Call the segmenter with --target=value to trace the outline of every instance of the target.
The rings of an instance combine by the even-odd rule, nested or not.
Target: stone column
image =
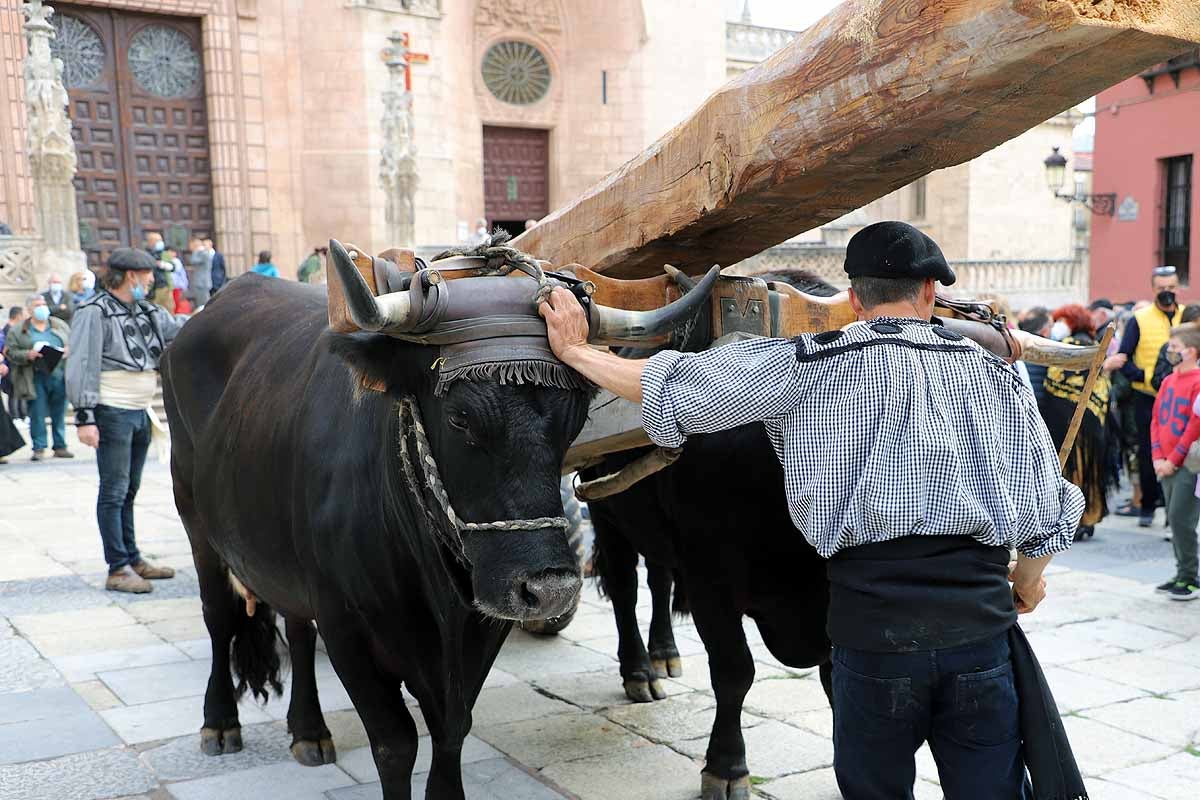
[[[386,51],[389,74],[389,85],[383,96],[384,112],[382,120],[383,140],[380,165],[380,180],[386,196],[385,215],[387,234],[386,247],[415,248],[415,195],[418,183],[416,168],[416,150],[413,138],[412,95],[407,86],[408,50],[405,34],[394,31],[388,38],[392,45]]]
[[[37,288],[44,288],[49,272],[59,272],[65,281],[70,274],[86,267],[86,260],[80,246],[74,179],[77,161],[67,109],[68,95],[62,79],[63,63],[51,55],[50,42],[56,33],[49,20],[54,10],[40,0],[30,0],[22,5],[26,19],[24,30],[28,47],[24,68],[27,114],[27,145],[34,188],[34,203],[41,245],[37,261]]]

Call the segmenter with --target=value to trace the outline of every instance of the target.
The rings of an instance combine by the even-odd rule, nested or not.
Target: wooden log
[[[831,221],[932,171],[965,162],[1137,72],[1185,50],[1200,39],[1200,2],[1193,0],[873,0],[846,1],[771,58],[722,87],[691,116],[630,162],[514,240],[517,247],[559,265],[574,261],[620,278],[656,276],[668,262],[693,275],[715,263],[730,265],[797,234]]]

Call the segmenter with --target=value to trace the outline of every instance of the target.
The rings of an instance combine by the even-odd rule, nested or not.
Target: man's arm
[[[643,424],[651,439],[663,447],[677,447],[692,433],[710,433],[780,416],[796,405],[801,394],[795,346],[788,340],[759,338],[695,354],[664,351],[647,360],[628,360],[592,349],[587,343],[588,328],[586,316],[573,295],[560,287],[538,309],[546,321],[551,347],[562,361],[605,389],[643,406]]]
[[[1140,340],[1140,329],[1136,318],[1130,318],[1127,323],[1117,352],[1128,356],[1125,364],[1120,368],[1122,373],[1132,382],[1143,382],[1146,378],[1144,371],[1134,363],[1133,355]]]

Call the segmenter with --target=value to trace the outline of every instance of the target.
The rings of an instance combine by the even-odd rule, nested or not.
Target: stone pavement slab
[[[541,769],[553,763],[573,760],[606,754],[630,747],[638,738],[624,727],[600,715],[579,712],[484,727],[476,726],[473,730],[474,735],[521,763],[534,769]]]
[[[506,722],[537,718],[559,713],[571,713],[577,711],[575,707],[556,699],[548,697],[536,691],[524,683],[511,686],[482,690],[474,708],[473,715],[474,725],[485,727]]]
[[[1107,781],[1134,789],[1164,800],[1180,800],[1194,795],[1200,783],[1200,757],[1190,752],[1182,752],[1153,763],[1139,765],[1106,773],[1103,777]]]
[[[465,764],[463,768],[464,792],[467,800],[564,800],[564,796],[504,759],[492,759]],[[378,782],[325,792],[328,800],[382,800],[382,791]],[[419,799],[425,796],[427,773],[414,774],[412,796]]]
[[[61,675],[47,662],[40,657],[35,648],[24,639],[14,636],[0,637],[0,692],[20,692],[61,685],[64,681]]]
[[[1176,751],[1174,747],[1150,740],[1136,734],[1128,733],[1090,719],[1068,716],[1062,719],[1080,770],[1086,775],[1099,775],[1117,769],[1160,760]]]
[[[746,745],[747,762],[751,775],[761,778],[772,778],[832,766],[833,762],[832,740],[778,721],[768,720],[742,731]],[[675,749],[703,762],[709,740],[707,736],[674,744]]]
[[[171,784],[166,789],[177,800],[230,800],[234,798],[253,798],[257,800],[326,800],[326,790],[355,785],[354,780],[336,766],[304,767],[293,761],[285,763],[254,768],[191,781]]]
[[[1163,659],[1156,652],[1142,652],[1072,664],[1071,669],[1142,689],[1155,694],[1162,694],[1200,688],[1200,665],[1190,665]]]
[[[608,719],[654,741],[663,742],[683,741],[709,735],[717,711],[714,697],[698,693],[692,693],[672,697],[651,703],[628,704],[611,707],[603,712]],[[753,715],[743,714],[743,728],[762,721]]]
[[[52,656],[47,660],[70,681],[85,681],[94,679],[100,673],[159,664],[188,661],[188,656],[178,648],[159,640],[154,644],[123,649],[62,656]],[[204,649],[208,650],[210,646],[206,640]]]
[[[540,773],[544,778],[565,789],[581,800],[691,800],[698,795],[701,765],[663,745],[652,745],[647,743],[612,753],[548,766]]]
[[[744,705],[746,709],[760,715],[778,718],[809,711],[827,708],[829,704],[820,682],[814,678],[761,679],[755,683],[746,697]]]
[[[18,615],[48,613],[99,606],[107,606],[112,602],[103,589],[94,587],[76,575],[62,575],[54,577],[0,582],[0,616],[10,617]]]
[[[116,605],[110,605],[77,610],[43,614],[20,615],[12,617],[12,623],[18,631],[28,637],[77,631],[102,630],[135,625],[138,620]]]
[[[136,753],[125,749],[104,749],[49,760],[0,767],[0,800],[102,800],[136,794],[154,789],[158,785],[152,774],[139,761]]]
[[[26,692],[0,694],[0,765],[45,759],[109,747],[121,743],[107,724],[70,688],[64,687]]]
[[[610,656],[588,648],[551,637],[532,636],[513,632],[495,661],[495,667],[523,679],[558,674],[580,673],[611,668],[615,662],[615,648]]]
[[[57,657],[79,655],[118,650],[125,650],[162,644],[162,640],[145,627],[135,624],[118,627],[32,634],[27,635],[28,640],[46,657]]]
[[[192,697],[204,694],[211,669],[210,664],[206,662],[188,660],[151,666],[99,672],[97,676],[125,705],[134,705],[183,697]]]
[[[1102,707],[1083,712],[1084,716],[1104,723],[1112,727],[1181,749],[1197,742],[1200,737],[1200,692],[1185,692],[1166,697],[1151,697]]]
[[[195,736],[198,745],[199,732],[203,722],[203,705],[201,696],[160,701],[134,706],[125,706],[109,709],[99,713],[127,744],[138,744],[187,735]],[[270,721],[270,717],[248,700],[244,699],[239,705],[240,722],[244,725]]]
[[[1127,685],[1073,670],[1068,667],[1048,667],[1043,671],[1060,710],[1063,714],[1078,710],[1103,706],[1147,696],[1147,692]]]

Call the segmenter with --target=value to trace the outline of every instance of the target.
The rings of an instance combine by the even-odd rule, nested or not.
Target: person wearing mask
[[[173,248],[168,248],[164,251],[165,257],[164,264],[169,262],[171,266],[170,274],[172,285],[172,293],[173,307],[167,310],[177,314],[190,314],[192,309],[187,297],[190,285],[187,270]]]
[[[1152,271],[1151,286],[1154,296],[1154,301],[1136,310],[1126,324],[1118,352],[1126,357],[1127,361],[1120,369],[1132,384],[1135,427],[1138,438],[1138,462],[1140,493],[1138,512],[1138,524],[1142,527],[1150,527],[1161,495],[1151,453],[1150,430],[1156,392],[1151,382],[1159,351],[1169,338],[1171,329],[1179,323],[1181,312],[1176,300],[1179,282],[1175,266],[1159,266]]]
[[[6,356],[13,368],[13,383],[16,394],[29,402],[29,423],[33,452],[31,461],[44,460],[47,446],[46,419],[50,418],[53,456],[59,458],[74,458],[66,443],[65,420],[66,395],[64,378],[65,364],[68,359],[70,327],[60,319],[52,316],[43,295],[31,295],[27,302],[29,317],[9,333],[5,343]],[[56,362],[46,367],[54,359],[53,348],[61,353]]]
[[[1168,343],[1164,343],[1158,354],[1153,373],[1151,384],[1156,391],[1160,390],[1163,381],[1175,368],[1168,351]],[[1180,318],[1180,325],[1192,323],[1200,319],[1200,304],[1189,304],[1183,308]]]
[[[212,288],[212,255],[199,239],[192,239],[189,244],[189,264],[191,268],[191,277],[190,282],[191,292],[190,297],[197,309],[206,305],[210,297]]]
[[[650,439],[661,447],[681,447],[690,436],[763,423],[785,475],[782,488],[799,535],[827,560],[829,591],[827,630],[832,649],[834,773],[846,798],[912,798],[917,748],[929,741],[947,798],[1033,798],[1027,779],[1024,741],[1062,734],[1049,687],[1014,680],[1014,676],[1041,673],[1017,623],[1017,614],[1033,612],[1045,596],[1044,570],[1055,553],[1068,549],[1085,504],[1080,492],[1060,475],[1059,460],[1031,393],[1010,366],[960,335],[931,324],[937,282],[954,284],[955,275],[933,239],[905,223],[883,222],[864,227],[848,241],[845,263],[856,322],[838,330],[786,339],[759,337],[698,353],[660,352],[647,359],[627,359],[589,346],[587,313],[574,294],[559,286],[539,306],[552,350],[561,361],[601,387],[641,406],[642,423]],[[1028,761],[1037,797],[1082,797],[1087,795],[1064,738],[1058,757]],[[1010,572],[1010,547],[1019,553]]]
[[[42,294],[50,311],[51,315],[65,322],[69,325],[76,305],[76,299],[67,291],[59,274],[51,274],[49,278],[48,290]]]
[[[1065,469],[1065,477],[1081,489],[1087,504],[1074,537],[1075,542],[1094,536],[1094,527],[1108,514],[1107,493],[1109,484],[1108,447],[1105,426],[1108,417],[1110,385],[1107,375],[1102,372],[1096,380],[1083,417],[1072,452]],[[1041,411],[1055,448],[1059,450],[1064,442],[1089,373],[1051,366],[1046,373]],[[1097,343],[1092,313],[1081,305],[1068,304],[1053,311],[1052,339],[1074,345],[1089,346]]]
[[[203,239],[203,245],[209,256],[211,265],[211,292],[214,293],[220,289],[227,281],[227,274],[224,255],[215,249],[214,243],[212,239]]]
[[[8,374],[0,376],[0,389],[8,398],[8,414],[14,419],[24,419],[27,415],[27,402],[17,396],[12,380],[12,366],[10,363]],[[0,354],[4,354],[7,337],[11,331],[24,321],[26,314],[24,306],[15,305],[8,309],[8,321],[0,331]]]
[[[258,274],[268,277],[278,278],[279,274],[278,269],[271,262],[271,255],[270,251],[261,251],[258,256],[257,264],[253,267],[252,271]]]
[[[77,304],[85,301],[95,294],[95,274],[89,269],[85,269],[72,275],[68,282],[68,289]]]
[[[1156,398],[1151,429],[1153,468],[1163,484],[1167,518],[1172,534],[1172,542],[1177,566],[1175,577],[1155,589],[1173,600],[1188,601],[1200,597],[1197,572],[1197,524],[1200,519],[1200,499],[1196,497],[1197,474],[1183,466],[1191,445],[1200,439],[1200,418],[1194,411],[1200,398],[1200,327],[1188,323],[1171,329],[1167,354],[1176,367],[1164,380]]]
[[[169,256],[165,246],[158,247],[155,257],[155,267],[153,273],[153,280],[151,301],[165,309],[168,313],[173,314],[175,309],[173,276],[174,268],[173,260]],[[157,244],[162,245],[161,239]]]
[[[150,443],[152,423],[148,414],[157,386],[157,370],[164,351],[182,326],[177,319],[147,299],[156,263],[147,253],[129,248],[117,248],[109,258],[96,297],[79,307],[71,335],[72,357],[67,371],[67,393],[75,408],[78,437],[82,444],[95,448],[99,482],[97,520],[108,570],[105,589],[122,592],[142,593],[152,591],[151,580],[172,578],[175,570],[143,560],[136,543],[134,505]]]
[[[1106,327],[1115,320],[1116,313],[1112,302],[1105,298],[1101,298],[1094,301],[1089,305],[1088,309],[1092,317],[1092,323],[1096,332],[1097,339],[1102,336]]]

